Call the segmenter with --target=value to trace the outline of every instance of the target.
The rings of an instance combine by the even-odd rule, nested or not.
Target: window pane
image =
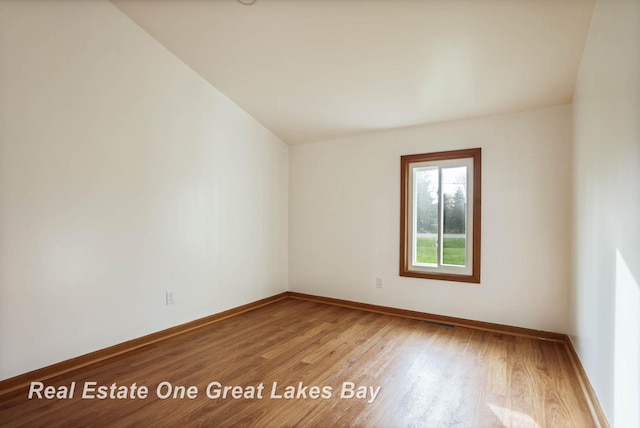
[[[439,212],[438,201],[438,168],[418,168],[415,170],[416,210],[416,219],[415,226],[416,246],[415,250],[416,258],[417,263],[433,264],[437,264],[437,239],[439,227],[439,223],[438,216]]]
[[[400,203],[400,276],[461,282],[480,283],[481,213],[481,148],[406,155],[401,156],[400,180],[401,184]]]
[[[467,204],[467,167],[462,167],[446,168],[442,168],[442,199],[443,205],[442,209],[443,229],[442,263],[448,265],[465,266],[466,262]]]

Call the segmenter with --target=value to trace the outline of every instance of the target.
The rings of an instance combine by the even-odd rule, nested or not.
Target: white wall
[[[106,1],[1,1],[0,14],[0,380],[287,290],[288,147],[195,73]],[[176,290],[176,305],[165,306],[166,289]]]
[[[640,295],[640,0],[605,0],[597,2],[580,69],[574,100],[574,156],[575,160],[574,245],[575,274],[572,301],[573,308],[572,337],[582,362],[610,422],[619,427],[640,427]]]
[[[559,332],[567,331],[571,256],[571,106],[561,106],[531,112],[440,124],[365,135],[290,147],[289,242],[289,288],[294,291],[464,318]],[[399,205],[400,155],[422,153],[482,146],[483,154],[482,264],[481,285],[399,277]],[[384,289],[375,288],[375,275],[383,277]]]

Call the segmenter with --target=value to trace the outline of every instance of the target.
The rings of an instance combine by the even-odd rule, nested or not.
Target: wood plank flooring
[[[288,298],[246,313],[45,382],[56,387],[76,384],[73,398],[28,398],[29,387],[0,402],[0,426],[7,427],[164,427],[239,427],[246,426],[269,427],[292,426],[325,427],[576,427],[595,427],[563,343],[501,334],[460,327],[452,328],[427,324],[420,321],[302,300]],[[128,398],[81,398],[88,381],[108,387],[115,383],[124,389],[119,393]],[[197,387],[196,398],[158,398],[169,391],[166,381],[173,386]],[[207,388],[212,382],[241,387],[227,392],[227,398],[208,398]],[[131,386],[135,384],[149,389],[147,398],[131,398]],[[214,397],[216,388],[209,388],[209,393]]]

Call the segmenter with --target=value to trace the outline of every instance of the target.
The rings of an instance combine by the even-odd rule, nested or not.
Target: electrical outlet
[[[376,288],[383,289],[383,281],[381,277],[377,276],[376,277],[375,284]]]
[[[175,291],[171,290],[167,290],[166,293],[166,305],[171,305],[175,304]]]

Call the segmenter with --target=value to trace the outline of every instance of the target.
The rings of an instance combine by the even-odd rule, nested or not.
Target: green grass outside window
[[[465,266],[466,258],[465,238],[444,238],[443,264]],[[421,263],[430,263],[434,264],[437,262],[436,245],[436,238],[417,238],[417,261]]]

